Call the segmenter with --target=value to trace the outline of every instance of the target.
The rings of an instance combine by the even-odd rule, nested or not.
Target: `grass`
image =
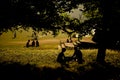
[[[1,67],[0,68],[0,75],[2,72],[2,75],[7,76],[13,75],[15,76],[9,79],[15,80],[19,80],[21,79],[21,78],[26,80],[28,79],[33,80],[36,78],[38,78],[38,80],[46,80],[50,79],[55,80],[66,80],[66,78],[70,80],[89,80],[87,79],[94,80],[118,80],[120,79],[119,74],[120,76],[120,62],[119,57],[120,59],[119,52],[108,50],[107,51],[106,58],[106,62],[111,64],[102,65],[98,63],[95,62],[96,57],[97,53],[97,49],[83,49],[81,50],[83,54],[83,59],[86,61],[82,64],[78,64],[78,63],[74,61],[70,61],[69,63],[69,67],[61,67],[61,65],[57,62],[56,61],[57,56],[60,51],[61,50],[55,49],[46,49],[48,50],[37,48],[0,48],[0,66],[3,66]],[[65,52],[65,56],[70,56],[73,54],[73,50],[68,50]],[[17,78],[14,79],[14,77],[17,77]],[[20,78],[18,79],[18,75]],[[32,78],[30,77],[33,76]],[[25,79],[24,77],[25,75]],[[41,77],[42,75],[42,79]],[[4,80],[6,80],[5,78]],[[9,73],[11,74],[8,74]],[[50,76],[47,76],[48,75]],[[48,77],[50,78],[47,78]],[[56,79],[53,79],[54,78]]]
[[[19,37],[15,38],[17,39],[12,39],[12,32],[5,33],[1,36],[0,37],[0,73],[2,73],[1,76],[3,75],[5,76],[14,75],[17,77],[19,77],[19,79],[17,78],[13,79],[13,77],[10,79],[17,80],[15,79],[19,80],[23,79],[24,80],[34,80],[38,77],[39,77],[38,80],[49,80],[47,79],[54,80],[102,80],[119,80],[120,78],[120,56],[119,54],[120,52],[112,50],[107,49],[106,53],[106,57],[105,59],[108,64],[103,65],[95,62],[97,54],[97,49],[81,49],[81,50],[83,54],[83,59],[86,61],[82,64],[79,64],[75,61],[70,61],[69,63],[69,67],[62,67],[56,60],[57,57],[60,51],[61,50],[57,49],[58,45],[60,40],[66,40],[66,38],[67,36],[62,34],[57,37],[53,38],[52,35],[42,37],[39,39],[40,45],[40,47],[32,47],[28,48],[24,47],[26,42],[28,39],[28,35],[32,34],[31,33],[31,31],[29,32],[23,31],[23,33],[20,33],[18,32]],[[65,56],[72,56],[74,51],[72,50],[68,50],[65,52]],[[13,72],[13,74],[7,74],[11,72]],[[89,41],[86,37],[84,40],[88,40]],[[20,71],[25,70],[22,72]],[[26,76],[27,78],[23,77]]]
[[[21,64],[32,64],[30,65],[36,64],[34,65],[44,66],[48,65],[54,67],[60,67],[60,64],[56,62],[56,60],[57,56],[60,51],[61,50],[55,49],[46,49],[48,50],[37,48],[19,48],[15,47],[17,48],[0,48],[0,62],[7,62],[12,63],[17,62]],[[86,62],[81,65],[82,66],[83,66],[93,62],[96,60],[97,53],[97,49],[83,49],[81,50],[83,54],[83,58],[85,61]],[[108,50],[107,51],[106,56],[106,60],[107,62],[111,62],[113,65],[120,66],[119,61],[120,63],[119,56],[120,58],[119,53],[119,52]],[[65,52],[65,56],[72,56],[73,54],[73,50],[68,50]],[[71,67],[74,66],[79,64],[76,64],[76,62],[75,62],[74,61],[72,65],[71,63],[72,63],[71,61],[70,63],[71,66]],[[75,63],[75,64],[75,65],[74,64]]]

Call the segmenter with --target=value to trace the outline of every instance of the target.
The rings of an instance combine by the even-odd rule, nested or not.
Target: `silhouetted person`
[[[72,43],[73,41],[72,42],[71,38],[69,42]]]
[[[69,39],[67,39],[66,42],[69,43]]]
[[[33,30],[32,36],[34,40],[37,40],[37,33],[34,31]]]
[[[82,63],[84,60],[82,58],[82,52],[81,52],[79,47],[75,46],[74,48],[74,52],[73,56],[72,56],[75,61],[76,59],[78,63]]]
[[[62,48],[62,50],[59,54],[57,58],[57,62],[61,63],[61,65],[62,65],[66,64],[64,52],[67,50],[64,48]]]
[[[39,45],[39,43],[37,39],[36,41],[36,47],[40,46]]]
[[[35,41],[33,39],[32,44],[32,45],[30,46],[35,47]]]
[[[26,47],[29,47],[30,46],[29,42],[30,44],[30,40],[28,40],[26,44]]]
[[[17,38],[16,37],[16,31],[14,31],[13,39]]]

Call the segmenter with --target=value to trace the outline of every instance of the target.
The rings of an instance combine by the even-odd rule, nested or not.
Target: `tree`
[[[0,25],[1,28],[0,31],[5,31],[3,30],[11,29],[11,28],[16,26],[17,25],[22,25],[26,27],[30,26],[34,29],[40,30],[41,28],[45,28],[50,29],[48,28],[53,26],[51,25],[55,23],[53,22],[56,22],[59,17],[56,9],[55,6],[54,2],[47,0],[25,0],[27,1],[23,0],[8,0],[4,1],[1,1],[1,7],[0,5],[1,10],[0,17],[1,22]]]
[[[69,15],[66,13],[62,13],[61,16],[63,17],[60,25],[61,26],[60,30],[61,29],[68,34],[68,40],[72,41],[72,35],[74,32],[78,32],[76,30],[76,28],[79,26],[80,22],[79,20],[75,18],[71,18],[70,15]]]
[[[37,29],[39,31],[43,29],[48,29],[46,30],[50,29],[51,30],[57,28],[56,26],[59,25],[56,23],[59,23],[61,18],[59,14],[63,12],[68,11],[74,7],[76,7],[78,3],[77,4],[77,0],[47,0],[1,0],[0,3],[0,11],[1,9],[0,18],[0,32],[2,32],[12,28],[13,27],[15,27],[17,25],[24,25],[21,27],[25,28],[29,26],[30,26],[34,29]]]
[[[61,14],[62,20],[60,24],[60,28],[61,26],[60,30],[61,29],[67,33],[68,34],[68,38],[71,39],[72,38],[72,34],[75,33],[79,34],[78,40],[79,40],[83,37],[82,36],[88,35],[87,34],[92,32],[90,31],[94,28],[92,26],[94,25],[90,23],[91,25],[90,27],[88,24],[88,20],[84,21],[86,20],[82,18],[76,18],[72,17],[68,14],[67,13],[63,13]],[[78,10],[81,11],[81,9]]]
[[[103,0],[99,1],[95,1],[98,3],[93,2],[95,3],[95,7],[99,9],[99,13],[101,14],[101,17],[94,17],[94,15],[92,15],[91,19],[87,21],[89,22],[93,21],[91,22],[97,25],[94,27],[96,30],[95,34],[93,38],[93,42],[94,41],[97,43],[98,47],[97,61],[103,63],[105,61],[106,49],[119,49],[120,47],[120,38],[117,36],[115,36],[119,34],[119,29],[118,29],[120,24],[119,20],[120,18],[119,5],[120,1],[118,0],[110,0],[112,1],[107,0]],[[93,7],[94,8],[88,7],[86,8],[88,9],[90,9],[86,11],[89,11],[90,10],[90,12],[94,10],[92,9],[96,9]],[[88,3],[90,2],[86,3],[89,4],[87,3],[92,4],[92,2]],[[89,6],[91,5],[86,5]]]
[[[110,0],[112,1],[106,0],[99,0],[101,1],[97,0],[95,1],[87,0],[83,1],[81,0],[80,4],[81,2],[84,5],[85,9],[83,12],[85,13],[88,18],[89,19],[85,21],[77,27],[76,32],[77,30],[81,31],[85,31],[81,33],[83,33],[88,34],[86,33],[90,33],[91,29],[96,29],[95,34],[93,38],[93,42],[94,41],[97,43],[98,49],[97,59],[95,59],[99,62],[103,63],[105,61],[106,49],[119,49],[120,47],[120,39],[117,35],[119,34],[119,29],[120,21],[119,23],[120,16],[119,7],[120,9],[119,5],[120,1],[118,0]],[[83,29],[81,30],[80,26],[82,26]]]

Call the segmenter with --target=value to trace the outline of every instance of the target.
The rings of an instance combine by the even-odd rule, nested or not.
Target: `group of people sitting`
[[[39,45],[39,44],[38,40],[32,40],[32,43],[31,40],[28,40],[26,44],[26,47],[38,47]]]
[[[74,49],[74,54],[70,57],[66,57],[64,54],[64,52],[67,50],[64,48],[63,47],[57,58],[57,62],[61,63],[61,65],[66,65],[66,62],[72,61],[72,60],[76,61],[80,64],[81,64],[85,61],[82,59],[82,52],[81,52],[79,47],[77,46],[75,46]]]

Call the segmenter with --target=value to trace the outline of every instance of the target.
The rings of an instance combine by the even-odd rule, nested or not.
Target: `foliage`
[[[58,30],[61,29],[62,29],[71,34],[71,33],[76,31],[77,32],[84,34],[84,35],[90,33],[92,29],[96,29],[95,39],[93,39],[95,42],[100,43],[106,43],[107,46],[110,43],[115,44],[120,41],[120,39],[116,36],[112,36],[112,40],[110,35],[116,35],[119,33],[119,29],[118,28],[120,24],[119,21],[120,16],[119,13],[119,5],[120,1],[118,0],[110,0],[112,1],[106,0],[64,0],[26,0],[28,1],[20,0],[2,0],[0,3],[0,11],[1,9],[0,18],[0,33],[9,29],[10,29],[11,31],[13,26],[17,30],[16,25],[24,25],[21,27],[25,28],[29,26],[31,26],[34,30],[38,31],[45,30],[51,30],[55,33],[53,34],[56,35]],[[83,14],[87,16],[88,20],[87,20],[82,23],[80,23],[80,20],[76,19],[70,19],[69,16],[61,16],[61,13],[68,12],[66,11],[71,11],[71,9],[76,8],[80,5],[78,4],[83,4],[84,6]],[[68,28],[71,31],[67,31]],[[105,36],[102,35],[104,34]]]
[[[0,14],[0,32],[5,31],[9,29],[11,29],[11,27],[15,27],[17,25],[23,25],[23,27],[33,26],[32,27],[34,28],[32,29],[38,30],[38,31],[42,29],[42,28],[47,29],[47,30],[57,28],[55,27],[60,20],[61,19],[59,15],[62,12],[69,11],[73,7],[77,7],[77,4],[76,6],[78,0],[73,0],[75,1],[71,0],[26,0],[28,1],[22,0],[5,0],[7,1],[2,0],[0,4],[1,13]]]
[[[17,29],[17,25],[22,25],[22,28],[26,29],[26,28],[30,26],[31,27],[35,30],[37,31],[46,30],[51,30],[55,33],[52,35],[56,35],[58,29],[63,29],[69,33],[65,28],[72,30],[74,32],[79,30],[81,31],[79,31],[82,35],[85,29],[81,28],[85,26],[80,26],[80,24],[79,20],[75,19],[69,19],[70,17],[64,15],[60,15],[63,14],[65,12],[72,11],[70,10],[79,7],[79,4],[83,2],[80,0],[34,0],[36,1],[32,0],[27,1],[21,0],[7,0],[5,1],[1,1],[1,7],[0,5],[1,10],[0,17],[1,22],[0,25],[0,31],[1,33],[9,29],[12,30],[12,27],[14,27],[14,29]],[[86,30],[87,32],[87,29]]]

